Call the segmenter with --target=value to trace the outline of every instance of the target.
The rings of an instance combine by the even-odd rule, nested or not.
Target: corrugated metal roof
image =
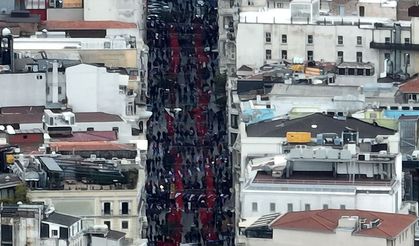
[[[58,172],[63,172],[63,170],[61,168],[53,158],[47,157],[39,157],[39,158],[44,165],[46,166],[49,171]]]

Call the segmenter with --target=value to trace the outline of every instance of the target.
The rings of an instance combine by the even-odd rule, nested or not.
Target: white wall
[[[385,37],[389,37],[390,30],[375,30],[360,28],[356,25],[350,26],[299,25],[281,24],[267,24],[245,23],[239,23],[238,27],[236,43],[237,43],[237,68],[246,65],[255,68],[259,68],[266,62],[265,51],[269,48],[272,52],[272,59],[276,60],[280,59],[282,50],[286,50],[288,59],[295,57],[299,57],[307,59],[307,51],[313,51],[314,59],[317,61],[334,62],[338,61],[337,52],[342,50],[344,56],[343,60],[347,62],[356,62],[356,52],[362,52],[362,58],[363,62],[371,62],[375,68],[375,72],[373,76],[362,76],[369,82],[375,82],[379,73],[383,71],[383,67],[384,53],[392,53],[388,51],[368,48],[374,31],[374,42],[384,42]],[[411,58],[411,64],[408,68],[408,72],[412,74],[415,72],[415,61]],[[265,43],[265,32],[271,32],[271,43]],[[404,38],[410,36],[409,30],[402,30],[402,42],[404,42]],[[307,44],[307,35],[313,35],[313,44]],[[337,42],[338,36],[343,36],[343,44],[338,46]],[[287,35],[287,44],[282,44],[282,35]],[[357,36],[362,36],[362,45],[357,45]],[[343,80],[341,84],[355,84],[350,81]],[[356,84],[361,84],[358,80]]]
[[[118,127],[118,140],[121,142],[129,142],[132,138],[131,125],[123,121],[119,121],[117,122],[76,122],[76,124],[73,128],[73,131],[87,131],[87,128],[89,128],[93,127],[95,131],[112,131],[114,127]]]
[[[307,231],[287,230],[273,229],[273,237],[275,241],[280,241],[282,245],[293,246],[314,245],[312,246],[323,245],[330,245],[351,246],[355,245],[360,246],[387,246],[387,240],[384,238],[379,238],[360,236],[352,236],[352,231],[338,231],[335,233],[324,233]],[[298,238],[298,240],[294,239]]]
[[[66,68],[67,97],[69,106],[76,112],[102,112],[120,115],[125,115],[125,101],[126,95],[119,92],[119,86],[122,85],[128,86],[128,76],[115,73],[107,73],[106,68],[83,64]]]
[[[139,19],[139,7],[138,1],[134,0],[84,0],[84,20],[89,21],[95,21],[99,20],[110,21],[108,20],[117,21],[130,22],[134,23],[138,23]]]
[[[111,221],[111,229],[127,233],[126,237],[129,238],[134,239],[139,237],[138,228],[137,197],[137,189],[132,190],[83,190],[85,191],[75,190],[49,191],[45,190],[39,191],[28,191],[28,197],[33,201],[42,201],[48,204],[53,204],[57,212],[68,214],[80,217],[83,219],[83,228],[97,224],[98,225],[103,225],[105,221]],[[127,215],[120,215],[119,210],[121,201],[129,201],[130,203],[131,214]],[[112,203],[113,214],[109,216],[102,215],[102,205],[104,201]],[[122,221],[129,221],[129,229],[122,229],[121,225]]]
[[[323,209],[323,205],[327,204],[328,208],[339,209],[343,205],[348,209],[355,209],[394,213],[399,210],[395,208],[397,198],[396,194],[373,194],[372,190],[370,194],[362,193],[355,194],[355,189],[351,192],[351,187],[342,186],[342,191],[336,190],[335,192],[309,191],[304,192],[302,186],[298,192],[292,189],[298,185],[289,185],[289,191],[283,190],[275,190],[275,185],[270,185],[271,188],[266,190],[246,189],[241,192],[241,218],[259,217],[263,215],[275,212],[284,213],[288,212],[288,203],[293,204],[293,211],[305,211],[305,204],[310,204],[310,210]],[[258,205],[258,211],[252,211],[252,205],[255,201]],[[275,203],[276,211],[270,211],[270,203]],[[329,187],[322,185],[315,185],[319,189],[326,189]],[[313,187],[306,186],[308,190]],[[401,200],[398,205],[400,206]]]
[[[44,73],[34,73],[10,74],[4,73],[0,75],[0,107],[21,106],[44,106],[46,102],[46,77]]]

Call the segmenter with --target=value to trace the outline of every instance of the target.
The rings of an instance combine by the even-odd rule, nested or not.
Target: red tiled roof
[[[109,29],[126,29],[137,28],[137,25],[134,23],[123,22],[117,21],[44,21],[42,26],[48,30],[88,30]]]
[[[50,144],[51,149],[54,151],[113,151],[122,150],[135,151],[136,149],[135,145],[133,144],[122,144],[107,142],[95,141],[91,141],[93,142],[54,142]]]
[[[374,237],[393,238],[400,234],[404,230],[411,225],[418,219],[413,215],[408,215],[388,213],[359,210],[326,209],[328,210],[317,210],[297,212],[290,212],[284,215],[272,223],[271,228],[297,230],[314,231],[332,233],[337,228],[339,219],[343,216],[357,216],[360,218],[365,218],[367,222],[377,219],[380,219],[380,224],[376,227],[365,229],[360,229],[352,234],[354,235],[358,235]]]
[[[123,121],[120,116],[117,115],[100,112],[77,112],[73,113],[75,114],[76,122],[116,122]]]
[[[0,113],[3,114],[19,114],[38,113],[43,113],[45,108],[44,106],[23,106],[19,107],[6,107],[0,108]]]
[[[73,136],[67,137],[51,138],[52,143],[53,142],[82,142],[103,141],[115,141],[117,140],[117,136],[116,132],[112,131],[89,131],[85,132],[73,132]]]
[[[17,114],[0,114],[0,125],[13,124],[21,124],[38,123],[42,123],[42,119],[43,113],[39,113],[35,112],[37,113]]]
[[[399,91],[403,93],[419,93],[419,78],[414,78],[404,83],[399,86]]]

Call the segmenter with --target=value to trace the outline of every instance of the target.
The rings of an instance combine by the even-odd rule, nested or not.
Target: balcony
[[[419,44],[401,43],[386,43],[370,42],[370,48],[376,49],[393,50],[398,50],[415,51],[419,51]]]

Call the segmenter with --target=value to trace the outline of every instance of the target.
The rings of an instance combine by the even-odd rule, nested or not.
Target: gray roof
[[[106,238],[116,240],[118,240],[124,237],[125,237],[126,233],[118,231],[113,230],[109,230],[107,234],[106,233]]]
[[[53,158],[47,157],[40,157],[41,162],[45,165],[48,170],[54,172],[63,172],[63,170],[61,168]]]
[[[339,135],[348,128],[359,132],[359,138],[374,138],[378,135],[394,135],[395,131],[391,129],[386,128],[359,120],[355,118],[349,117],[345,119],[337,119],[332,116],[320,113],[315,113],[310,115],[292,120],[277,120],[261,122],[248,125],[246,130],[248,137],[286,137],[287,132],[311,132],[312,138],[321,133],[335,133]],[[316,124],[315,128],[311,127]]]
[[[262,216],[249,226],[248,228],[263,227],[269,226],[269,225],[282,214],[279,213],[274,213],[270,214],[267,214]]]
[[[15,174],[9,173],[5,174],[0,174],[0,189],[8,188],[10,187],[14,187],[20,184],[22,184],[22,182],[19,177]]]
[[[45,222],[62,225],[68,227],[74,224],[80,220],[82,219],[80,218],[68,215],[55,212],[54,212],[47,217],[49,218],[44,219],[43,222]]]

